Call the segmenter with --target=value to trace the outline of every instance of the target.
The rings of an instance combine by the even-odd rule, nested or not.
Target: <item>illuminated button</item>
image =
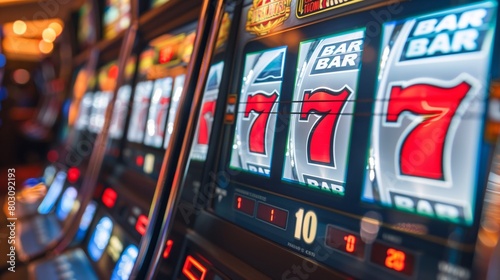
[[[136,161],[135,161],[137,166],[142,166],[144,163],[144,157],[142,155],[138,155],[137,157],[136,155]]]
[[[79,169],[75,167],[71,167],[70,169],[69,167],[67,174],[67,178],[70,183],[76,183],[78,180],[80,176],[80,171]]]
[[[364,258],[365,252],[365,243],[361,239],[359,235],[328,225],[327,227],[326,240],[326,245],[332,248],[354,256],[360,258]]]
[[[173,244],[173,240],[167,240],[165,248],[163,252],[163,258],[166,259],[168,258],[172,248]]]
[[[204,280],[207,272],[207,268],[202,265],[202,264],[192,257],[192,256],[188,255],[184,264],[182,271],[185,277],[186,276],[188,279],[193,280]]]
[[[148,153],[144,158],[143,162],[144,166],[143,169],[146,174],[150,174],[153,172],[154,168],[155,158],[153,154]]]
[[[130,274],[137,258],[139,250],[138,250],[137,246],[133,245],[129,245],[124,251],[117,263],[114,269],[113,273],[111,277],[112,280],[126,280],[130,278]]]
[[[55,150],[50,150],[47,154],[47,158],[49,162],[53,162],[57,161],[57,160],[59,157],[59,155],[57,151]]]
[[[117,197],[117,195],[116,191],[110,188],[107,188],[104,192],[102,197],[102,201],[105,206],[109,208],[111,208],[115,205]]]
[[[144,235],[145,231],[146,233],[146,228],[148,224],[148,217],[144,215],[140,215],[137,220],[135,227],[135,228],[139,234]]]
[[[254,214],[255,204],[255,200],[242,196],[237,195],[235,198],[234,208],[238,211],[242,212],[248,215],[253,216]]]
[[[288,216],[288,211],[279,208],[263,203],[258,203],[257,210],[257,218],[268,223],[270,223],[281,228],[286,229],[287,220]]]
[[[413,274],[415,259],[414,255],[407,251],[388,246],[379,242],[375,242],[372,247],[371,258],[370,258],[373,263],[381,266],[396,272],[398,272],[409,276]]]
[[[94,261],[98,261],[101,257],[110,240],[111,234],[113,227],[113,223],[110,218],[106,217],[102,217],[95,228],[95,230],[92,235],[89,242],[87,249],[89,253],[90,258]]]

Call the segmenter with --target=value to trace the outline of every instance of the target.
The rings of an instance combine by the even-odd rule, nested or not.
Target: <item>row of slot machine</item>
[[[41,200],[36,200],[39,190],[36,186],[28,190],[18,202],[15,213],[19,221],[16,228],[15,253],[18,266],[15,273],[2,273],[2,279],[32,278],[37,279],[128,279],[137,254],[139,243],[148,223],[148,211],[150,207],[163,156],[173,130],[176,108],[179,101],[192,52],[197,29],[197,20],[203,6],[201,1],[194,1],[179,8],[180,1],[151,1],[151,7],[140,7],[144,14],[140,19],[164,25],[152,32],[142,32],[135,42],[135,46],[127,58],[122,71],[119,67],[120,47],[127,38],[126,30],[133,20],[131,1],[86,1],[79,12],[78,33],[81,51],[75,58],[77,62],[73,76],[73,99],[69,114],[70,127],[64,127],[62,141],[46,155],[50,163],[46,168],[42,177],[48,188]],[[102,24],[103,38],[95,43],[98,22],[95,18],[101,9],[103,14]],[[185,15],[181,20],[171,23],[161,16],[173,18],[177,12]],[[94,159],[96,152],[104,145],[101,163]],[[91,176],[96,176],[95,187],[87,182]],[[91,201],[85,201],[85,193],[91,192]],[[4,210],[9,214],[7,201]],[[114,106],[110,116],[108,108]],[[69,239],[70,244],[60,245]],[[77,230],[70,234],[72,228]]]
[[[498,252],[488,255],[497,245],[494,228],[496,179],[495,150],[498,120],[495,116],[498,86],[497,1],[348,1],[242,1],[226,7],[234,27],[230,36],[231,57],[213,56],[212,66],[224,61],[219,98],[226,102],[216,108],[204,176],[188,165],[182,185],[183,192],[173,225],[162,227],[168,238],[159,240],[183,244],[179,252],[181,261],[173,265],[181,279],[330,279],[345,278],[374,279],[458,279],[497,278],[494,265]],[[158,276],[169,261],[160,259],[161,250],[156,250],[147,276]],[[194,199],[185,192],[196,193]]]
[[[89,77],[74,82],[85,84],[72,131],[68,137],[69,155],[47,167],[44,177],[49,187],[43,200],[26,211],[18,229],[18,255],[26,260],[25,273],[36,279],[57,279],[65,276],[77,279],[353,279],[497,279],[494,269],[498,237],[495,195],[498,191],[495,147],[499,120],[495,112],[498,95],[498,2],[494,0],[468,1],[399,1],[385,0],[321,1],[313,0],[171,1],[155,4],[140,17],[135,47],[120,70],[117,50],[105,51],[76,68]],[[97,178],[90,201],[82,200],[86,177],[96,164],[90,155],[100,146],[96,141],[102,133],[108,134],[102,165],[94,174]],[[132,19],[122,12],[131,9],[121,5],[107,7],[105,36],[120,36],[116,26],[126,26]],[[68,248],[56,254],[42,252],[71,227],[79,229]],[[81,219],[71,219],[77,207],[81,208]],[[112,115],[105,112],[114,100]],[[215,11],[204,19],[207,7]],[[206,48],[199,49],[200,41],[206,41]]]

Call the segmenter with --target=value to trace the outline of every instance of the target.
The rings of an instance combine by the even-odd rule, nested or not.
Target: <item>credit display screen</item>
[[[339,195],[344,195],[345,190],[350,138],[359,72],[363,47],[364,30],[359,30],[353,32],[302,42],[299,49],[298,68],[292,105],[284,172],[283,179],[299,183],[308,187]]]
[[[436,13],[383,24],[382,53],[379,64],[379,77],[372,120],[371,141],[362,197],[364,201],[380,204],[403,211],[456,223],[472,224],[477,190],[477,178],[488,92],[488,77],[495,26],[496,6],[492,1]]]
[[[255,173],[266,176],[269,176],[271,164],[271,157],[274,141],[274,129],[277,117],[278,103],[282,87],[286,46],[274,49],[246,54],[243,79],[237,112],[237,116],[236,126],[230,165],[233,168]]]
[[[89,255],[93,261],[98,261],[101,257],[104,251],[108,245],[113,227],[113,223],[111,219],[105,216],[100,219],[92,235],[88,244],[88,248]]]

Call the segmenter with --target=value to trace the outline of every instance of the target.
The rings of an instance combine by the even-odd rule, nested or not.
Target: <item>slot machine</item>
[[[74,101],[79,100],[79,112],[73,127],[62,127],[61,136],[62,143],[57,144],[47,153],[48,163],[45,167],[42,175],[40,179],[33,178],[34,183],[22,190],[18,198],[18,203],[16,211],[18,219],[27,219],[39,214],[46,214],[52,210],[63,190],[68,173],[70,173],[68,180],[71,185],[80,182],[80,175],[82,172],[80,168],[82,161],[87,160],[92,150],[93,142],[89,141],[92,136],[87,129],[88,123],[91,115],[93,95],[92,91],[95,79],[90,79],[87,86],[90,91],[85,94],[83,98],[76,97],[78,91],[77,87],[78,79],[82,80],[81,76],[87,76],[88,70],[86,66],[76,67],[76,77],[73,90],[75,93]],[[59,175],[59,180],[54,179]]]
[[[64,226],[74,222],[67,219],[77,199],[83,181],[81,177],[86,172],[89,158],[87,154],[79,163],[74,163],[66,168],[62,167],[54,174],[54,178],[45,195],[36,208],[36,212],[18,224],[17,248],[20,259],[27,260],[47,250],[49,244],[61,238]],[[75,124],[75,128],[71,137],[72,141],[68,143],[70,149],[72,148],[76,151],[82,151],[80,143],[88,143],[87,147],[89,155],[92,151],[97,133],[101,133],[106,109],[111,99],[113,90],[116,85],[116,62],[109,62],[100,68],[96,79],[91,79],[91,87],[95,92],[87,92],[82,98],[79,114]],[[119,103],[121,98],[117,98],[115,103]],[[29,204],[33,206],[37,204]]]
[[[173,1],[146,12],[138,19],[144,29],[139,29],[137,56],[137,72],[132,88],[133,92],[128,105],[128,115],[123,132],[119,155],[105,173],[102,167],[98,175],[98,185],[100,189],[95,192],[93,200],[97,206],[94,217],[91,221],[86,237],[76,250],[67,251],[64,255],[72,259],[77,258],[76,253],[80,254],[85,261],[78,264],[79,267],[91,267],[97,278],[112,278],[127,279],[138,255],[140,246],[149,223],[148,214],[162,160],[176,129],[176,112],[181,104],[185,81],[191,76],[189,69],[194,69],[190,64],[193,51],[197,49],[195,37],[200,33],[197,21],[202,11],[202,2],[190,2],[191,6],[183,6],[183,10],[171,9],[178,6],[180,2]],[[160,29],[148,30],[147,26],[178,14],[183,14],[178,21],[167,21]],[[53,267],[60,257],[35,264],[39,274],[45,271],[43,267],[48,264]],[[110,139],[112,130],[113,122],[110,123]]]
[[[96,29],[97,21],[92,0],[88,1],[81,8],[72,20],[65,24],[69,27],[75,21],[79,31],[76,42],[78,54],[73,61],[73,66],[70,83],[71,87],[68,91],[68,97],[71,101],[68,111],[67,119],[61,120],[61,124],[51,148],[47,154],[47,163],[40,178],[35,179],[36,183],[43,182],[44,188],[28,186],[18,199],[16,214],[18,218],[23,219],[35,215],[43,199],[48,195],[50,201],[54,201],[60,196],[60,183],[56,183],[56,191],[49,191],[58,171],[66,173],[68,168],[80,165],[83,160],[88,159],[91,152],[93,141],[89,141],[90,137],[87,128],[91,110],[95,83],[94,72],[97,55],[91,53],[90,48],[96,41]],[[53,97],[49,102],[49,111],[53,111],[56,102]],[[52,82],[47,87],[59,88],[61,84]],[[72,67],[70,64],[62,68]]]
[[[137,60],[138,69],[134,83],[126,83],[118,89],[113,114],[106,113],[111,119],[104,118],[105,123],[109,121],[109,135],[105,159],[101,167],[88,166],[97,170],[95,174],[96,182],[90,202],[85,202],[85,194],[78,194],[73,203],[73,207],[87,207],[82,215],[74,243],[62,249],[63,245],[58,245],[54,253],[28,264],[27,273],[32,277],[56,278],[71,275],[77,279],[128,279],[130,271],[138,255],[138,246],[148,224],[147,211],[151,201],[155,186],[155,169],[151,162],[150,156],[158,156],[155,161],[161,162],[161,156],[168,147],[168,141],[163,140],[172,138],[176,112],[182,92],[183,82],[189,77],[190,59],[192,51],[201,47],[194,46],[197,27],[196,21],[202,10],[201,3],[193,3],[191,7],[185,7],[183,21],[166,24],[159,33],[168,35],[154,38],[159,34],[152,35],[145,32],[138,43],[142,48]],[[93,118],[89,118],[88,125],[94,134],[101,133],[102,111],[107,98],[105,96],[113,67],[105,64],[98,73],[98,85],[93,97],[91,113],[97,113]],[[140,20],[145,25],[152,22],[158,23],[159,17],[175,13],[170,8],[177,4],[173,1],[164,7],[160,7],[164,13],[160,14],[153,10],[142,15]],[[114,43],[109,41],[101,51],[100,59],[111,57],[108,47]],[[144,163],[138,166],[137,155],[144,155]],[[133,93],[127,94],[129,101],[119,95],[132,89]],[[63,269],[59,267],[61,263],[70,264]],[[86,233],[79,230],[83,227],[88,229]],[[83,184],[82,192],[89,192]],[[134,152],[132,159],[129,150]],[[70,237],[66,237],[61,243],[62,244]],[[124,76],[128,75],[126,66]],[[71,231],[76,229],[73,223]],[[74,208],[67,218],[74,213]]]
[[[188,175],[171,188],[197,193],[191,222],[184,221],[183,195],[168,201],[181,201],[175,212],[168,212],[160,219],[163,224],[159,240],[162,247],[154,251],[148,274],[161,279],[167,265],[175,279],[473,279],[489,277],[495,279],[495,249],[498,239],[498,223],[494,213],[498,213],[495,145],[498,137],[495,111],[498,83],[498,1],[324,1],[258,0],[235,3],[235,24],[238,30],[229,40],[235,42],[229,68],[224,70],[219,93],[227,103],[216,108],[214,120],[221,128],[213,131],[208,152],[207,169],[197,185],[188,170],[177,170],[177,176]],[[175,260],[167,261],[160,255],[168,249],[169,238],[179,238]],[[195,145],[181,157],[197,152]]]

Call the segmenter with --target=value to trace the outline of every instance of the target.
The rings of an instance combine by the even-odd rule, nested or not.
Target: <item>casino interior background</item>
[[[415,279],[500,279],[500,161],[497,144],[500,131],[500,46],[498,0],[189,0],[0,0],[0,205],[0,279]]]

